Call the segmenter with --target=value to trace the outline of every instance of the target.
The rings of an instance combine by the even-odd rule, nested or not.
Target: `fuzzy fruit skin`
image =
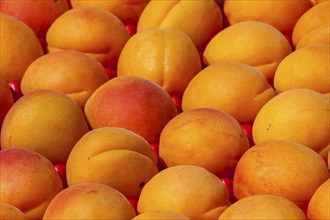
[[[169,94],[161,87],[155,83],[137,76],[118,76],[101,85],[90,97],[87,101],[84,109],[88,122],[93,129],[110,126],[125,128],[134,132],[140,135],[150,143],[157,143],[159,138],[160,133],[166,123],[178,114],[177,109]]]
[[[27,149],[12,148],[8,149],[0,150],[0,167],[1,171],[0,182],[0,198],[2,202],[6,202],[15,206],[25,213],[29,219],[38,219],[42,218],[43,214],[51,200],[63,189],[62,180],[55,170],[51,162],[46,158],[38,153]]]
[[[29,65],[35,60],[43,55],[43,50],[41,45],[34,31],[21,21],[14,17],[4,13],[0,13],[1,40],[0,54],[1,58],[0,67],[0,75],[6,82],[10,82],[16,80],[20,81],[26,70]],[[14,1],[19,3],[22,1]]]
[[[8,14],[18,19],[23,22],[31,28],[35,33],[39,37],[44,38],[48,29],[53,22],[63,13],[69,9],[69,5],[68,0],[44,0],[40,1],[30,0],[22,0],[18,1],[6,0],[2,0],[0,3],[1,8],[0,12]]]
[[[230,203],[228,190],[224,183],[216,176],[209,172],[205,169],[197,166],[189,165],[178,165],[165,169],[154,176],[143,188],[138,203],[138,211],[141,213],[156,210],[165,210],[177,212],[192,219],[217,219],[221,213]]]
[[[81,109],[76,102],[63,93],[51,90],[40,90],[23,95],[11,108],[4,119],[1,131],[1,149],[16,148],[24,148],[32,150],[41,154],[54,163],[65,164],[69,154],[74,145],[89,129]]]
[[[67,188],[58,193],[48,206],[42,219],[131,219],[136,216],[136,214],[133,207],[126,197],[118,191],[113,188],[103,184],[95,183],[86,183],[82,184],[78,184]]]
[[[158,172],[156,155],[148,142],[140,136],[124,128],[112,127],[104,127],[91,130],[80,139],[71,151],[66,164],[66,168],[68,184],[70,186],[78,184],[91,182],[104,184],[116,189],[130,199],[137,199],[143,186],[147,182]],[[101,166],[105,169],[100,169]]]
[[[309,201],[317,188],[325,181],[329,178],[329,171],[323,159],[319,154],[308,147],[293,141],[283,140],[271,140],[257,144],[247,150],[240,159],[236,167],[233,179],[234,196],[239,200],[251,195],[264,194],[271,194],[285,197],[294,203],[302,209],[306,209]],[[303,165],[308,163],[308,166]]]

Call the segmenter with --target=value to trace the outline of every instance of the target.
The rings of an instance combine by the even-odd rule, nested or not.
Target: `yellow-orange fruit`
[[[80,184],[69,187],[63,190],[56,195],[47,208],[43,217],[44,220],[53,219],[53,220],[64,219],[74,219],[78,220],[93,219],[131,219],[136,216],[136,214],[133,207],[124,195],[113,188],[106,185],[94,183],[83,183],[85,184]]]
[[[308,0],[314,5],[315,5],[325,1],[329,1],[327,0]]]
[[[163,210],[157,210],[155,211],[149,211],[141,213],[132,219],[133,220],[156,220],[154,219],[161,220],[187,220],[191,219],[179,213],[173,211]]]
[[[104,83],[109,80],[104,68],[97,60],[81,52],[72,50],[63,50],[47,54],[37,59],[28,67],[23,76],[21,83],[21,89],[24,94],[34,91],[45,89],[55,90],[64,93],[74,100],[83,109],[87,100],[96,89]]]
[[[330,1],[322,1],[311,8],[302,15],[297,22],[293,30],[292,37],[292,41],[296,49],[298,49],[310,45],[315,44],[319,44],[323,43],[326,44],[330,44],[330,9],[329,11],[330,5]]]
[[[43,38],[51,24],[56,20],[56,18],[69,9],[69,0],[44,0],[40,1],[30,0],[0,0],[0,12],[8,14],[20,20],[30,27],[34,31],[38,37]]]
[[[232,175],[239,159],[249,147],[249,143],[246,135],[236,120],[228,114],[222,111],[210,108],[199,108],[186,111],[178,115],[168,122],[162,131],[159,144],[159,155],[168,167],[185,164],[196,165],[204,168],[216,175],[220,177],[227,177]]]
[[[308,219],[312,220],[323,219],[330,219],[330,196],[329,198],[330,192],[330,179],[328,179],[321,185],[319,187],[315,192],[309,202],[307,212]]]
[[[150,28],[139,32],[132,37],[123,48],[118,61],[118,67],[117,72],[118,76],[125,75],[133,75],[145,78],[158,84],[164,88],[168,93],[173,94],[181,95],[190,81],[201,69],[201,62],[199,54],[194,44],[186,34],[178,29],[172,28],[167,28],[163,29],[157,28]]]
[[[52,24],[48,30],[46,35],[47,47],[49,52],[68,49],[81,51],[95,58],[105,66],[110,68],[115,69],[117,64],[119,55],[123,47],[126,43],[130,36],[122,21],[112,13],[100,8],[94,7],[84,7],[80,8],[75,8],[67,11],[57,18]]]
[[[257,144],[270,140],[291,140],[302,144],[310,148],[319,153],[325,159],[330,147],[330,116],[329,112],[330,106],[330,97],[309,89],[292,89],[281,93],[274,97],[263,106],[256,117],[253,124],[252,133],[254,141]]]
[[[82,183],[86,183],[90,182],[106,184],[116,189],[122,193],[128,198],[138,198],[143,185],[153,177],[158,172],[156,156],[149,143],[142,137],[126,129],[115,127],[102,127],[104,128],[93,129],[82,137],[75,145],[70,154],[66,164],[66,172],[68,184],[70,186]]]
[[[222,29],[223,22],[222,11],[217,3],[213,0],[172,0],[163,1],[151,0],[144,9],[140,16],[137,27],[138,32],[144,29],[152,27],[167,28],[177,28],[181,30],[189,36],[196,46],[198,50],[202,52],[210,39]]]
[[[54,168],[53,164],[48,159],[32,150],[16,148],[12,148],[10,149],[5,149],[0,151],[0,170],[1,174],[0,179],[0,201],[13,205],[26,215],[27,219],[41,219],[47,207],[53,198],[64,188],[60,177]]]
[[[28,219],[26,215],[20,210],[16,207],[8,203],[2,202],[0,202],[0,219],[3,220],[23,220]]]
[[[7,82],[11,81],[16,80],[20,81],[24,73],[27,68],[34,60],[43,55],[43,51],[41,46],[36,35],[33,30],[21,21],[14,17],[0,12],[0,28],[1,26],[0,37],[1,44],[0,51],[0,55],[1,59],[0,66],[0,76]]]
[[[290,54],[281,61],[275,73],[274,80],[274,86],[277,91],[281,92],[296,88],[305,88],[314,90],[318,92],[326,94],[330,92],[330,45],[326,44],[318,44],[305,47],[295,51]]]
[[[219,61],[201,70],[190,82],[184,92],[182,99],[182,108],[184,112],[195,108],[213,108],[224,111],[234,117],[239,123],[252,123],[257,114],[263,105],[276,95],[276,93],[260,70],[243,63],[231,61]]]
[[[229,199],[229,194],[228,190],[222,181],[212,173],[201,167],[190,165],[179,165],[167,168],[161,171],[152,178],[143,188],[139,197],[137,209],[139,213],[162,210],[174,211],[192,219],[217,219],[226,207],[230,204]]]
[[[53,90],[39,90],[27,94],[21,97],[11,108],[8,112],[3,122],[1,133],[1,149],[16,148],[23,148],[30,149],[41,154],[54,163],[65,164],[70,152],[78,140],[89,130],[88,125],[80,108],[73,100],[64,94]]]
[[[322,157],[311,149],[301,144],[292,141],[278,140],[273,140],[257,144],[244,153],[238,163],[234,174],[233,183],[234,196],[239,200],[252,195],[267,194],[282,196],[290,200],[303,209],[306,209],[308,204],[314,193],[321,184],[329,178],[329,171]]]
[[[306,217],[304,213],[296,204],[289,200],[281,196],[262,194],[257,195],[252,195],[241,199],[237,201],[228,207],[221,215],[218,220],[228,220],[249,219],[253,220],[276,219],[287,219],[306,220]]]
[[[128,23],[129,24],[137,24],[137,23],[142,12],[150,0],[106,0],[108,1],[102,0],[70,0],[72,7],[75,8],[89,6],[101,8],[106,10],[112,13],[118,17],[124,24]]]
[[[244,21],[237,23],[230,26],[221,31],[212,38],[208,43],[203,54],[204,64],[209,65],[219,61],[236,61],[248,64],[262,71],[267,79],[271,81],[274,76],[277,67],[281,60],[291,53],[292,49],[290,43],[282,33],[274,27],[264,22],[256,21]]]
[[[229,0],[225,0],[223,8],[224,12],[230,26],[231,25],[243,21],[251,20],[264,22],[270,24],[283,33],[291,33],[297,21],[303,13],[313,6],[312,5],[309,0],[301,0],[297,1],[287,0],[276,1],[272,0],[243,0],[237,1]]]

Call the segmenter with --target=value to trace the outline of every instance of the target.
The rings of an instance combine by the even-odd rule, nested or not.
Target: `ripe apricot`
[[[1,149],[16,148],[24,148],[32,150],[39,153],[47,158],[54,163],[65,164],[70,152],[78,140],[89,130],[88,125],[85,119],[82,111],[76,102],[64,94],[60,92],[52,90],[39,90],[27,94],[21,97],[11,108],[4,119],[1,131]]]
[[[157,210],[155,211],[149,211],[141,213],[132,219],[133,220],[155,220],[153,219],[162,220],[187,220],[191,219],[179,213],[173,211],[163,210]]]
[[[180,114],[167,123],[161,133],[159,145],[159,153],[160,157],[168,167],[185,164],[196,165],[204,168],[216,175],[220,177],[232,177],[234,170],[239,159],[249,147],[249,143],[247,137],[237,121],[230,115],[222,111],[210,108],[199,108],[186,111]]]
[[[0,202],[0,219],[3,220],[9,219],[14,220],[26,220],[28,219],[26,215],[20,210],[16,207],[8,203],[4,202]]]
[[[195,108],[213,108],[224,111],[234,117],[239,123],[249,123],[253,122],[257,114],[263,105],[276,95],[276,93],[261,71],[247,64],[233,61],[220,61],[206,67],[197,74],[189,83],[183,94],[182,101],[182,108],[184,112]]]
[[[47,31],[51,24],[63,13],[69,9],[69,4],[68,0],[44,0],[40,1],[30,0],[22,0],[18,1],[14,0],[0,0],[0,12],[5,13],[14,17],[15,17],[30,27],[35,33],[39,38],[44,38]]]
[[[241,199],[237,201],[228,207],[221,215],[218,220],[226,220],[249,219],[254,220],[261,219],[259,220],[268,219],[287,219],[306,220],[306,217],[302,210],[294,203],[284,197],[275,195],[263,194],[259,194],[257,195],[252,195]]]
[[[134,24],[136,25],[142,12],[150,0],[112,0],[108,1],[100,0],[70,0],[71,4],[73,8],[84,7],[89,6],[101,8],[106,10],[112,13],[118,17],[124,24]]]
[[[322,157],[317,153],[304,145],[292,141],[280,140],[272,140],[263,142],[255,145],[245,152],[237,164],[233,180],[233,188],[235,197],[239,200],[252,195],[267,194],[282,196],[293,202],[301,208],[306,209],[309,202],[314,193],[321,184],[329,178],[329,171]]]
[[[96,89],[104,83],[109,80],[104,68],[100,62],[82,52],[73,50],[62,50],[47,54],[37,59],[32,63],[30,65],[25,72],[21,82],[21,89],[24,94],[34,91],[46,89],[62,92],[72,99],[77,102],[81,109],[84,109],[84,106],[87,100]]]
[[[308,219],[312,220],[321,219],[330,219],[330,196],[329,198],[330,192],[330,179],[328,179],[321,185],[319,187],[315,192],[309,202],[307,212]]]
[[[160,133],[169,120],[178,114],[177,109],[169,94],[159,85],[149,80],[136,76],[118,76],[108,81],[102,85],[90,96],[85,105],[85,112],[87,120],[92,128],[109,127],[107,126],[125,128],[134,132],[146,139],[150,143],[158,143]]]
[[[82,220],[89,219],[131,219],[136,216],[134,209],[131,205],[126,197],[118,191],[111,187],[103,184],[93,183],[84,183],[82,184],[78,184],[67,188],[58,193],[51,202],[47,208],[43,217],[44,220],[52,219],[56,220],[61,219],[78,219]]]
[[[53,51],[68,49],[81,51],[95,58],[107,68],[116,69],[119,55],[123,47],[128,40],[130,36],[124,25],[118,17],[104,9],[93,7],[83,7],[81,8],[75,8],[65,12],[54,21],[48,30],[46,35],[47,47],[49,52],[55,52]]]
[[[222,181],[212,173],[201,167],[192,165],[179,165],[167,168],[161,171],[152,178],[142,189],[137,208],[139,213],[148,212],[158,210],[163,210],[174,211],[192,219],[217,219],[226,207],[230,204],[229,199],[229,194],[228,190]]]
[[[325,94],[330,92],[330,80],[329,76],[330,70],[330,45],[326,44],[318,44],[305,47],[295,51],[290,54],[281,61],[275,73],[274,80],[274,86],[277,91],[281,92],[286,91],[290,89],[297,88],[305,88],[314,90],[321,93],[325,93]]]
[[[252,129],[253,140],[257,144],[270,140],[291,140],[302,144],[312,149],[320,154],[325,159],[330,147],[330,138],[329,134],[330,130],[330,117],[329,113],[330,103],[330,97],[310,89],[298,88],[283,92],[277,95],[270,100],[261,108],[254,121]]]
[[[0,150],[0,169],[1,173],[0,180],[0,200],[17,208],[22,212],[23,212],[28,219],[41,219],[47,207],[51,201],[63,188],[61,179],[50,160],[36,152],[28,149],[14,148]]]
[[[282,33],[274,27],[264,22],[256,21],[242,21],[229,26],[215,35],[208,43],[203,54],[204,64],[209,65],[219,61],[236,61],[248,64],[262,71],[268,80],[271,81],[274,76],[275,71],[281,60],[291,53],[292,49],[290,43]]]
[[[222,30],[223,20],[222,11],[219,6],[214,0],[210,1],[200,0],[189,1],[185,0],[176,0],[166,1],[150,0],[150,1],[141,13],[137,26],[137,32],[151,27],[168,28],[178,28],[189,36],[196,46],[199,51],[202,52],[209,41],[215,34]]]
[[[181,95],[190,81],[201,69],[201,62],[199,54],[194,44],[186,34],[178,29],[172,28],[167,28],[163,29],[157,28],[151,28],[141,31],[140,31],[131,38],[124,47],[119,58],[117,72],[118,76],[127,75],[133,75],[145,78],[158,84],[164,88],[168,93],[172,94]]]
[[[224,3],[224,14],[228,21],[229,25],[231,25],[243,21],[251,20],[264,22],[270,24],[283,33],[291,33],[297,21],[303,13],[313,6],[312,5],[309,0],[302,0],[298,1],[284,0],[279,1],[269,0],[245,0],[235,1],[225,0]]]
[[[330,15],[330,11],[329,9],[330,5],[330,1],[322,1],[311,8],[302,15],[297,22],[293,30],[292,37],[292,42],[296,49],[302,48],[302,47],[314,44],[330,44],[330,21],[329,19]]]
[[[133,199],[137,199],[144,184],[158,172],[156,156],[149,143],[142,137],[126,129],[115,127],[104,127],[92,130],[83,136],[75,145],[69,155],[66,165],[66,170],[68,185],[71,186],[76,184],[92,182],[106,184],[116,189],[122,193],[128,198]],[[102,167],[105,169],[100,169]]]
[[[36,35],[31,28],[21,21],[14,17],[0,12],[0,25],[1,29],[0,36],[1,41],[0,54],[1,59],[0,66],[0,76],[7,82],[13,81],[15,80],[20,81],[24,73],[29,65],[36,59],[43,55],[43,51],[41,46]]]

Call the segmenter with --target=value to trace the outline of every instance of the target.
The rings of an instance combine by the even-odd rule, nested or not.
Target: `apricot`
[[[308,0],[314,5],[315,5],[325,1],[329,1],[327,0]]]
[[[132,37],[130,39],[123,48],[118,61],[118,67],[117,72],[118,76],[127,75],[133,75],[148,79],[162,86],[168,93],[182,96],[182,94],[189,82],[201,69],[201,62],[199,54],[194,44],[186,34],[178,29],[172,28],[166,28],[162,29],[158,28],[150,28],[139,32]]]
[[[59,193],[63,188],[62,182],[60,177],[55,170],[51,162],[46,158],[38,153],[28,149],[10,148],[12,149],[5,149],[0,151],[0,168],[1,172],[0,181],[0,198],[1,202],[5,202],[14,206],[26,215],[27,219],[41,219],[48,205],[57,193]]]
[[[182,108],[184,112],[195,108],[213,108],[224,111],[234,117],[239,123],[252,123],[262,106],[277,94],[276,93],[261,71],[249,65],[243,63],[232,61],[219,61],[201,70],[189,83],[183,94],[182,101]]]
[[[258,144],[270,140],[289,140],[297,142],[310,148],[317,152],[325,159],[330,147],[330,135],[329,137],[330,121],[329,109],[330,107],[330,97],[313,90],[307,89],[299,88],[297,89],[293,89],[280,93],[265,104],[258,113],[253,124],[252,131],[252,135],[255,143]]]
[[[36,59],[43,55],[43,51],[41,46],[36,35],[33,30],[21,21],[14,17],[0,12],[0,28],[1,26],[0,38],[1,42],[0,53],[1,60],[0,65],[0,76],[7,82],[13,81],[15,80],[20,81],[25,71],[30,64]]]
[[[106,185],[95,183],[85,183],[72,186],[65,189],[56,195],[47,208],[43,217],[44,220],[51,219],[79,219],[83,220],[88,219],[131,219],[136,216],[134,209],[125,196],[118,191]]]
[[[0,76],[0,107],[1,105],[0,114],[0,128],[1,128],[3,121],[7,113],[10,109],[14,103],[14,98],[10,88],[5,80]],[[1,129],[0,131],[1,133]]]
[[[233,188],[235,197],[239,200],[249,196],[261,194],[268,194],[282,196],[293,202],[301,208],[306,209],[309,202],[314,193],[321,184],[329,178],[329,171],[322,157],[317,153],[308,147],[293,141],[281,140],[270,140],[255,145],[245,152],[237,164],[233,180]]]
[[[86,183],[90,182],[106,184],[116,189],[122,193],[128,198],[137,199],[144,184],[152,178],[158,172],[156,156],[149,143],[142,137],[124,128],[112,127],[104,127],[91,130],[78,141],[72,150],[66,164],[66,170],[68,185],[70,186],[81,183]],[[106,169],[99,169],[102,167]]]
[[[1,0],[0,5],[0,12],[5,13],[14,17],[15,17],[30,27],[35,33],[39,38],[44,38],[47,31],[51,24],[63,13],[69,9],[69,5],[68,0],[44,0],[40,1],[30,0],[19,0],[21,1],[13,0]]]
[[[305,47],[295,51],[290,54],[281,61],[275,73],[274,80],[274,86],[277,91],[281,92],[296,88],[304,88],[311,89],[324,94],[330,93],[330,80],[329,76],[330,70],[330,44],[318,44]]]
[[[98,87],[109,80],[104,68],[100,62],[82,52],[71,50],[63,50],[47,54],[39,58],[32,62],[25,72],[21,82],[21,89],[24,94],[34,91],[48,89],[58,91],[64,93],[77,102],[81,109],[84,109],[84,106],[87,100]]]
[[[162,220],[187,220],[191,219],[179,213],[171,211],[165,210],[158,210],[154,211],[144,212],[139,214],[131,220],[155,220],[153,219]]]
[[[11,108],[4,119],[1,132],[1,145],[2,149],[17,148],[23,148],[30,149],[41,154],[54,163],[65,164],[71,150],[79,139],[89,130],[88,125],[80,108],[77,103],[63,93],[51,90],[41,90],[29,93],[21,97]]]
[[[167,92],[157,84],[153,82],[143,78],[135,76],[118,76],[108,81],[102,85],[90,96],[85,105],[85,112],[87,121],[93,129],[103,127],[119,127],[128,129],[141,136],[150,143],[158,143],[159,136],[166,123],[178,114],[176,106]]]
[[[308,219],[312,220],[321,219],[330,219],[330,197],[329,199],[330,191],[330,178],[323,183],[319,186],[319,187],[315,192],[309,202],[307,212]]]
[[[111,69],[116,69],[119,55],[123,47],[130,37],[130,36],[126,28],[119,18],[110,12],[100,8],[94,7],[83,7],[79,8],[74,8],[65,12],[54,21],[48,30],[46,35],[47,47],[50,53],[55,51],[68,49],[81,51],[95,58],[104,66]]]
[[[216,175],[220,177],[231,177],[239,159],[249,147],[248,139],[240,125],[232,116],[222,111],[210,108],[201,108],[185,111],[178,115],[168,122],[162,131],[159,144],[159,155],[168,167],[184,164],[196,165],[204,168]]]
[[[161,171],[148,181],[142,190],[138,202],[137,208],[139,213],[161,210],[173,211],[192,219],[217,219],[226,207],[230,204],[229,199],[229,194],[228,190],[222,181],[216,176],[202,167],[191,165],[179,165],[167,168]]]
[[[202,52],[207,44],[213,36],[222,30],[223,20],[222,11],[219,6],[215,1],[196,0],[192,1],[188,0],[178,0],[166,1],[150,0],[150,1],[141,13],[137,26],[137,32],[151,27],[168,28],[178,28],[189,36],[199,51]]]
[[[142,12],[150,0],[113,0],[109,1],[99,0],[71,0],[72,7],[75,8],[81,7],[90,6],[101,8],[106,10],[112,13],[118,17],[124,24],[132,24],[136,25]]]
[[[306,220],[306,217],[302,210],[294,203],[284,197],[275,195],[260,194],[258,195],[252,195],[241,199],[237,201],[228,207],[220,216],[217,220],[226,220],[249,219],[259,220],[266,219],[295,219]]]
[[[307,11],[300,17],[295,26],[293,30],[292,37],[292,41],[295,49],[299,49],[306,46],[314,44],[330,44],[330,21],[329,19],[330,15],[330,11],[329,9],[330,5],[330,1],[322,1],[315,5]]]
[[[4,202],[0,202],[0,219],[3,220],[23,220],[28,219],[26,215],[20,210],[16,207],[8,203]]]
[[[312,5],[309,0],[301,0],[297,1],[287,0],[276,1],[272,0],[245,0],[235,1],[225,0],[224,2],[223,11],[229,25],[232,25],[239,22],[251,20],[264,22],[271,25],[283,33],[291,33],[298,19],[308,10],[312,7]]]
[[[281,61],[283,59],[292,52],[292,49],[290,43],[282,33],[274,27],[264,22],[256,21],[242,21],[229,26],[215,35],[208,43],[203,54],[203,58],[204,62],[207,66],[219,61],[236,61],[248,64],[262,71],[262,72],[270,82],[273,78],[277,67]]]

